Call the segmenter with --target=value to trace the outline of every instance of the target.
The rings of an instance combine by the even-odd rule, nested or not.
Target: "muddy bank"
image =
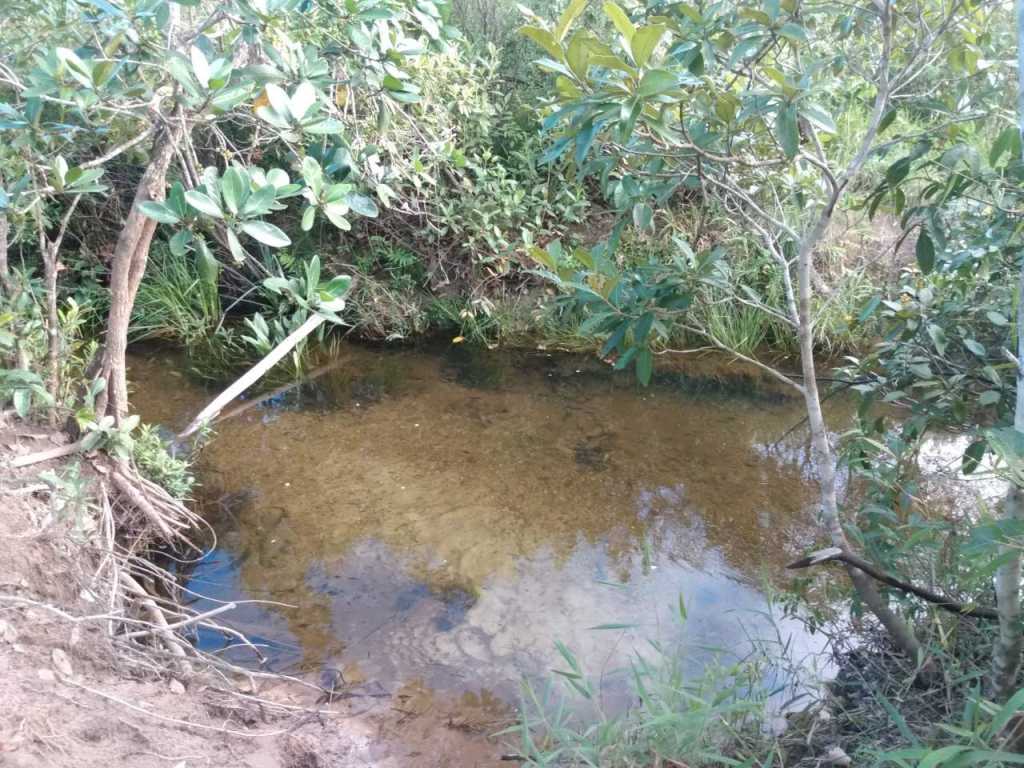
[[[508,714],[482,700],[436,698],[412,685],[388,697],[346,696],[350,689],[341,686],[337,700],[318,703],[319,691],[283,681],[218,676],[200,671],[190,677],[168,674],[158,653],[151,661],[119,652],[109,636],[109,616],[102,596],[95,592],[95,572],[105,553],[90,532],[88,471],[77,480],[84,511],[74,513],[74,524],[57,510],[60,504],[39,475],[48,471],[69,480],[74,477],[74,459],[14,471],[7,464],[13,456],[34,452],[61,442],[49,432],[7,420],[0,423],[0,624],[0,766],[63,768],[158,767],[301,768],[364,766],[498,766],[501,748],[486,736],[499,728]]]

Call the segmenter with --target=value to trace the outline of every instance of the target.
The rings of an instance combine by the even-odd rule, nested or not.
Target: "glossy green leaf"
[[[196,242],[196,248],[197,268],[201,277],[210,288],[216,288],[220,272],[220,265],[214,256],[211,250],[203,239],[199,238]]]
[[[286,247],[291,244],[291,240],[281,229],[274,225],[264,221],[244,222],[241,227],[242,231],[249,235],[260,242],[271,247],[278,248]]]
[[[917,262],[920,269],[923,274],[928,274],[933,271],[935,263],[935,248],[932,240],[926,229],[922,227],[919,233],[915,248],[915,253]]]
[[[542,47],[553,60],[560,61],[564,60],[564,52],[555,37],[548,31],[536,26],[525,26],[520,29],[521,34],[529,38]]]
[[[569,29],[573,23],[585,9],[588,0],[572,0],[562,13],[556,25],[554,32],[554,38],[560,43],[565,37]]]
[[[787,158],[792,159],[798,153],[800,140],[798,126],[796,108],[792,105],[785,105],[779,109],[775,123],[775,129],[776,137]]]
[[[623,10],[614,2],[610,1],[603,3],[603,10],[605,14],[616,28],[623,39],[625,47],[629,48],[630,44],[635,33],[635,27]]]
[[[375,202],[369,197],[359,194],[349,194],[346,199],[346,203],[351,210],[362,216],[370,218],[376,218],[379,214],[379,210]]]
[[[143,215],[160,223],[167,224],[175,224],[180,222],[180,218],[168,207],[163,203],[155,201],[145,201],[138,204],[138,209]]]
[[[630,42],[631,50],[634,61],[638,67],[645,67],[661,39],[668,30],[666,26],[659,24],[652,24],[637,29]]]
[[[646,72],[641,79],[637,91],[637,96],[641,98],[648,98],[677,88],[678,84],[677,77],[670,71],[663,69],[653,69]]]
[[[185,199],[191,207],[207,215],[223,219],[224,215],[218,203],[206,194],[197,190],[189,190],[185,192]]]
[[[836,133],[837,129],[835,122],[831,115],[821,106],[812,102],[804,101],[799,104],[799,113],[816,127],[829,133]]]
[[[233,166],[226,169],[221,180],[221,192],[224,204],[231,213],[238,213],[248,194],[249,178]]]
[[[649,348],[644,348],[636,355],[636,373],[639,383],[643,386],[648,386],[651,380],[653,368],[653,354]]]

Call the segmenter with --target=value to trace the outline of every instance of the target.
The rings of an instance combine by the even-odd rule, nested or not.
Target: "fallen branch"
[[[195,432],[204,424],[209,422],[227,405],[259,380],[299,343],[328,319],[319,313],[311,314],[306,321],[273,349],[259,362],[205,407],[175,439],[180,442]]]
[[[832,562],[842,562],[867,574],[876,580],[889,586],[914,595],[947,611],[963,616],[996,620],[998,616],[996,609],[984,606],[977,606],[957,601],[945,596],[900,580],[882,571],[867,561],[838,547],[829,547],[815,552],[786,566],[787,569],[802,569]]]
[[[19,456],[11,460],[10,465],[13,468],[20,468],[43,462],[68,456],[78,452],[82,447],[82,441],[80,440],[75,442],[38,452]]]
[[[338,360],[314,370],[300,380],[295,381],[254,397],[248,402],[242,404],[218,416],[214,419],[216,423],[237,417],[243,414],[267,401],[285,394],[320,378],[328,373],[341,367],[346,361]]]

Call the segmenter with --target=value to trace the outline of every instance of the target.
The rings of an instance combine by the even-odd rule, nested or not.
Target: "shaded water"
[[[801,434],[785,434],[802,416],[800,404],[752,382],[731,383],[746,394],[724,394],[698,375],[666,375],[645,391],[593,360],[532,353],[479,352],[456,347],[437,352],[345,347],[335,369],[308,385],[262,402],[218,423],[216,437],[203,452],[201,474],[207,506],[219,534],[218,548],[194,570],[189,587],[214,599],[262,599],[286,605],[246,605],[229,615],[235,627],[267,643],[277,669],[341,668],[349,682],[370,681],[390,690],[414,680],[444,692],[488,691],[514,697],[518,680],[559,666],[555,640],[574,649],[594,674],[619,669],[650,639],[686,644],[685,662],[695,671],[708,659],[707,645],[742,655],[754,637],[788,637],[795,657],[820,647],[798,622],[766,619],[763,585],[780,579],[784,563],[805,551],[814,541],[813,499]],[[154,353],[133,358],[134,402],[145,419],[181,427],[211,394],[173,374],[176,362]],[[688,610],[685,625],[677,619],[680,595]],[[593,629],[606,624],[627,624],[628,628]]]

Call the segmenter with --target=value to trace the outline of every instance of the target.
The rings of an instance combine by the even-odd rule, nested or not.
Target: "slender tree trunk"
[[[813,230],[805,236],[800,248],[797,266],[798,298],[798,332],[801,363],[804,382],[804,395],[815,465],[819,474],[821,517],[833,545],[847,551],[852,551],[840,518],[836,484],[836,459],[829,440],[816,379],[811,299],[812,295],[812,259],[815,248],[827,230],[832,214],[833,203],[822,214]],[[915,660],[920,657],[921,647],[909,625],[892,611],[878,590],[874,581],[860,569],[848,565],[847,570],[857,594],[886,629],[902,651]]]
[[[48,344],[48,368],[47,387],[52,400],[49,412],[50,426],[56,426],[60,395],[60,368],[61,336],[58,313],[58,301],[57,284],[58,268],[56,247],[49,243],[44,243],[43,262],[47,317],[46,327]]]
[[[9,299],[13,297],[15,289],[10,274],[8,252],[9,223],[5,213],[0,212],[0,290],[3,292],[3,296]]]
[[[995,586],[999,624],[999,632],[993,647],[992,674],[990,685],[992,697],[999,702],[1007,699],[1014,691],[1021,664],[1022,639],[1021,616],[1021,548],[1012,542],[1000,546],[1000,555],[1004,560],[995,577]],[[1024,363],[1024,266],[1018,278],[1017,313],[1017,356],[1016,395],[1014,429],[1024,434],[1024,372],[1021,368]],[[1003,519],[1010,523],[1024,519],[1024,489],[1012,483],[1003,504]],[[1017,0],[1018,47],[1018,75],[1024,78],[1024,0]],[[1022,139],[1024,135],[1024,80],[1018,83],[1019,120]]]
[[[119,235],[112,258],[110,286],[111,304],[108,317],[101,374],[106,381],[106,388],[97,401],[97,415],[111,414],[119,421],[127,414],[128,404],[126,373],[126,349],[130,319],[136,295],[147,265],[148,253],[157,223],[142,214],[137,207],[140,203],[151,200],[162,201],[165,197],[166,174],[182,134],[179,121],[173,118],[157,135],[149,164],[138,186],[132,208]]]

